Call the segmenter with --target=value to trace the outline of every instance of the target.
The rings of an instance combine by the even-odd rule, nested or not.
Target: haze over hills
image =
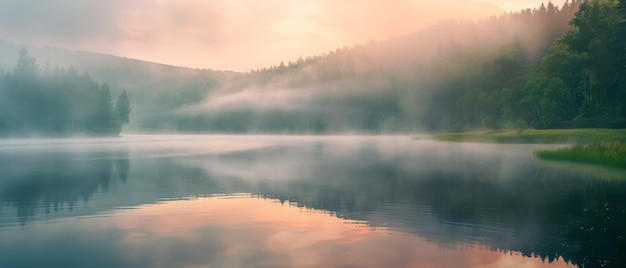
[[[86,73],[96,81],[109,84],[114,96],[123,90],[127,90],[131,96],[134,108],[130,128],[134,128],[148,116],[167,112],[183,104],[191,103],[195,100],[202,99],[205,94],[217,86],[218,81],[226,81],[241,74],[235,72],[225,71],[202,70],[168,65],[95,53],[79,51],[71,51],[58,48],[30,46],[24,46],[0,40],[0,69],[7,70],[14,68],[20,48],[25,47],[31,55],[37,59],[37,63],[42,71],[57,68],[72,68],[81,73]]]
[[[258,133],[280,133],[405,132],[468,129],[490,127],[496,128],[529,125],[533,127],[552,127],[573,122],[574,116],[559,115],[546,118],[545,113],[556,113],[549,98],[540,92],[524,103],[516,103],[510,91],[527,85],[556,41],[572,28],[568,24],[583,2],[577,0],[559,7],[552,3],[475,22],[445,21],[413,34],[351,47],[345,47],[320,55],[302,58],[245,73],[184,68],[105,55],[52,48],[27,47],[42,69],[58,66],[86,72],[98,82],[111,84],[112,93],[127,90],[133,106],[130,129],[138,131]],[[0,41],[0,68],[10,70],[20,46]],[[574,98],[579,90],[573,82],[562,90]],[[524,106],[536,106],[538,113],[529,115],[523,114]],[[572,110],[584,103],[573,103],[560,108]],[[606,112],[596,110],[593,119]]]

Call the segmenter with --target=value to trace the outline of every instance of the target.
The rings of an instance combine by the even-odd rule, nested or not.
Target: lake
[[[626,260],[626,172],[596,167],[538,160],[533,157],[533,150],[560,147],[564,145],[507,145],[439,142],[402,136],[272,136],[129,135],[117,138],[0,140],[0,267],[584,267],[625,267]]]

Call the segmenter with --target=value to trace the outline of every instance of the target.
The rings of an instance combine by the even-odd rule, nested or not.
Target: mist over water
[[[551,3],[478,19],[483,15],[520,5],[509,1],[370,1],[362,3],[327,1],[142,1],[80,4],[76,1],[7,3],[0,3],[0,35],[0,267],[452,267],[625,267],[626,259],[626,172],[622,169],[541,160],[535,157],[536,150],[557,149],[573,145],[452,143],[437,141],[421,133],[505,130],[519,136],[494,139],[553,142],[567,139],[558,133],[571,133],[573,140],[598,142],[581,148],[598,150],[592,156],[619,167],[621,131],[597,128],[626,128],[626,22],[626,1],[579,0]],[[254,66],[248,72],[187,68],[83,51],[69,51],[52,45],[152,59],[166,59],[170,65],[192,58],[203,66]],[[339,40],[347,41],[348,46],[330,49]],[[31,42],[23,46],[11,42]]]
[[[592,264],[606,262],[621,263],[625,215],[623,209],[624,173],[608,170],[590,173],[536,160],[531,153],[536,149],[560,146],[447,143],[425,140],[412,140],[405,136],[156,136],[125,136],[117,139],[35,140],[2,141],[0,145],[0,234],[2,238],[0,265],[24,264],[35,267],[43,263],[58,265],[97,263],[122,267],[151,266],[219,265],[264,263],[269,266],[356,265],[374,266],[395,263],[401,268],[434,262],[438,267],[466,263],[470,267],[501,263],[532,263],[538,267]],[[403,249],[390,255],[379,245],[403,245]],[[88,253],[89,259],[67,254],[78,251]],[[483,257],[471,261],[468,254]],[[164,255],[158,254],[164,250],[174,252]]]

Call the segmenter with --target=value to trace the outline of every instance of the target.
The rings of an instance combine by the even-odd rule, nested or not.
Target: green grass
[[[560,144],[573,144],[572,147],[555,150],[535,151],[536,156],[542,159],[584,163],[614,167],[626,169],[626,129],[570,129],[536,130],[526,130],[520,133],[514,130],[488,131],[482,131],[459,133],[453,133],[437,134],[433,136],[434,139],[442,141],[463,142],[508,143]]]
[[[603,142],[603,143],[591,145],[576,145],[572,147],[555,150],[536,151],[535,153],[540,159],[554,160],[576,162],[609,166],[626,169],[626,144],[615,142]]]
[[[547,144],[557,144],[561,143],[580,144],[594,144],[606,141],[617,141],[621,143],[626,143],[626,129],[558,129],[540,130],[530,129],[519,133],[515,130],[483,131],[456,133],[446,133],[433,135],[434,139],[442,141],[465,142],[505,143],[524,143]]]

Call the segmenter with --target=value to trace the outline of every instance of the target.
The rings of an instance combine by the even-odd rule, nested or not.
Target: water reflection
[[[626,173],[582,172],[537,161],[532,155],[533,146],[460,144],[409,140],[404,137],[216,137],[193,137],[189,142],[179,136],[165,139],[133,140],[112,146],[82,144],[80,148],[45,147],[46,154],[22,152],[14,147],[8,154],[0,149],[0,237],[0,247],[9,247],[4,237],[32,236],[33,240],[20,243],[25,253],[53,243],[82,245],[86,242],[68,234],[74,230],[97,244],[92,247],[114,249],[91,257],[111,266],[175,266],[204,264],[253,266],[248,261],[265,264],[264,260],[276,261],[267,266],[291,266],[298,260],[314,259],[319,263],[324,257],[345,258],[337,244],[349,244],[352,237],[361,239],[352,259],[361,254],[369,256],[398,244],[406,246],[379,258],[397,265],[412,264],[414,260],[426,264],[427,256],[441,254],[427,249],[432,246],[450,256],[476,256],[477,260],[498,259],[485,267],[528,261],[530,267],[568,262],[583,267],[621,267],[624,262],[626,222]],[[213,198],[166,202],[159,200],[233,193],[247,193],[270,200],[248,197],[232,199]],[[442,258],[440,268],[449,260],[460,268],[466,259]],[[333,220],[308,225],[308,221],[320,215]],[[162,253],[170,247],[187,249],[174,255]],[[255,232],[274,232],[275,241]],[[84,219],[104,212],[109,218]],[[316,237],[326,237],[326,242],[305,242]],[[324,253],[316,259],[306,250]],[[56,234],[64,233],[72,238],[68,241]],[[140,209],[119,212],[120,207]],[[231,226],[240,226],[235,233]],[[58,220],[69,216],[72,220]]]
[[[262,199],[246,195],[240,195],[172,201],[140,206],[135,209],[119,211],[107,218],[86,218],[47,225],[39,225],[21,234],[9,233],[1,243],[0,259],[9,266],[13,264],[36,267],[52,266],[57,267],[71,266],[94,267],[193,267],[197,266],[224,267],[490,267],[514,266],[535,267],[572,267],[561,259],[549,264],[538,258],[524,258],[518,253],[505,253],[494,251],[478,246],[460,246],[443,248],[417,237],[395,232],[385,228],[372,228],[365,223],[342,220],[325,211],[306,209],[269,199]],[[23,251],[32,252],[33,246],[43,252],[38,258],[25,258]],[[69,260],[65,259],[68,252],[81,252]],[[80,255],[89,255],[90,260]]]
[[[0,154],[0,167],[2,178],[0,185],[0,201],[4,207],[11,207],[15,209],[19,221],[22,226],[37,216],[52,216],[59,215],[64,210],[73,211],[75,207],[87,202],[93,194],[99,191],[108,191],[111,180],[120,180],[126,183],[130,166],[130,159],[122,157],[115,159],[109,158],[109,154],[83,154],[79,155],[61,152],[49,153],[27,153]]]

